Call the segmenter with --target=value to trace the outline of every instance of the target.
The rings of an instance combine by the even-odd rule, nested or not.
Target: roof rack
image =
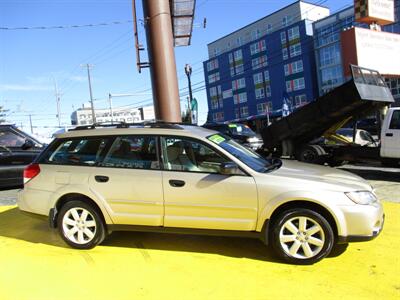
[[[154,121],[148,121],[136,123],[127,123],[121,121],[110,123],[109,122],[101,123],[94,123],[96,124],[78,126],[68,131],[88,130],[92,129],[112,127],[117,128],[143,127],[155,128],[174,129],[182,129],[184,128],[180,125],[187,126],[193,126],[197,127],[197,125],[193,124],[189,124],[176,122]]]

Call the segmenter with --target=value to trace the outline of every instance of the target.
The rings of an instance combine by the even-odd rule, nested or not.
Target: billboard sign
[[[386,25],[394,22],[394,0],[355,0],[354,3],[355,17],[355,21],[358,22],[371,24],[372,23],[376,23],[380,25]]]
[[[343,66],[345,77],[351,76],[349,64],[359,65],[358,66],[375,70],[382,74],[389,75],[400,75],[400,61],[399,57],[400,53],[400,35],[386,32],[380,32],[362,28],[352,28],[341,33],[342,46]]]

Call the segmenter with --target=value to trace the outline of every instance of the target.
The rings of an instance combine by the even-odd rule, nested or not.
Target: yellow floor
[[[46,223],[21,215],[15,207],[0,207],[0,300],[71,299],[75,300],[106,299],[114,300],[121,299],[269,299],[338,299],[400,299],[400,204],[385,203],[386,221],[383,233],[371,242],[350,244],[347,249],[339,249],[330,257],[313,266],[296,266],[283,264],[274,260],[270,250],[257,240],[232,238],[140,233],[115,233],[101,246],[89,251],[81,251],[68,248],[53,230],[49,229]]]

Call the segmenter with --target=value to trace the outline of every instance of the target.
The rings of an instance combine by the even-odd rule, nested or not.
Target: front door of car
[[[164,207],[162,185],[162,175],[157,153],[156,138],[152,136],[120,136],[115,139],[108,152],[95,168],[89,180],[91,189],[102,198],[107,204],[111,213],[111,217],[114,223],[118,224],[159,226],[163,226]]]
[[[165,211],[164,227],[182,227],[191,228],[250,231],[255,229],[257,218],[257,193],[255,181],[252,177],[239,170],[237,175],[224,175],[219,172],[219,164],[230,161],[209,145],[197,140],[177,137],[161,137],[161,143],[164,167],[163,174],[163,180]]]

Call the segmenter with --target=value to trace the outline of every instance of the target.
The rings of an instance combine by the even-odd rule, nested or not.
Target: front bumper
[[[339,235],[338,239],[338,243],[358,242],[371,240],[377,237],[381,232],[383,228],[384,222],[385,217],[382,204],[379,202],[377,202],[372,205],[362,205],[342,206],[341,209],[345,220],[346,226],[347,235]]]

